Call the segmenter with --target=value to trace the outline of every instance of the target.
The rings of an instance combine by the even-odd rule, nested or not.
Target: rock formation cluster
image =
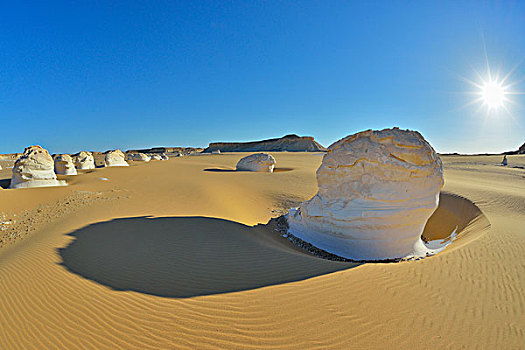
[[[276,163],[275,159],[272,155],[265,153],[257,153],[242,158],[238,162],[236,166],[236,170],[241,171],[267,172],[273,172]]]
[[[431,253],[420,238],[428,219],[438,206],[439,194],[444,182],[442,162],[432,147],[418,132],[395,128],[378,131],[369,130],[345,137],[330,146],[317,172],[318,192],[313,198],[301,204],[298,208],[290,210],[286,217],[288,222],[290,234],[318,248],[341,257],[354,260],[385,260],[424,256]]]
[[[65,186],[67,182],[58,180],[54,171],[54,161],[48,151],[39,146],[30,146],[25,149],[21,157],[15,162],[12,173],[10,188],[24,188],[37,187],[60,186]]]
[[[94,169],[95,167],[95,163],[93,155],[91,152],[81,151],[75,158],[75,165],[77,169]]]
[[[59,175],[77,175],[77,171],[73,162],[73,161],[72,157],[68,154],[63,154],[59,155],[56,155],[54,159],[54,165],[55,173]]]

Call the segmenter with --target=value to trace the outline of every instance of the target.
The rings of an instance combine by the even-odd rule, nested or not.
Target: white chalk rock
[[[154,161],[163,160],[162,156],[159,154],[153,154],[151,155],[150,156],[152,161]]]
[[[327,252],[353,260],[381,260],[420,257],[435,253],[427,248],[421,239],[422,232],[428,219],[438,206],[439,194],[444,182],[442,163],[435,151],[418,132],[396,128],[377,131],[369,130],[345,137],[330,146],[317,172],[318,192],[313,198],[287,213],[289,233]]]
[[[222,152],[218,149],[216,150],[214,150],[210,153],[215,154],[219,154]]]
[[[242,171],[268,172],[273,172],[276,163],[275,159],[272,155],[264,153],[257,153],[245,157],[239,160],[236,166],[236,169]]]
[[[151,159],[151,157],[143,153],[133,153],[129,155],[131,155],[131,159],[132,161],[145,162],[149,162]]]
[[[64,181],[58,181],[54,169],[54,162],[48,151],[39,146],[30,146],[25,149],[21,157],[15,162],[12,173],[12,177],[10,187],[14,189],[19,188],[41,187],[60,186],[64,186],[68,184]]]
[[[59,175],[77,175],[77,171],[73,162],[73,161],[72,157],[68,154],[64,154],[60,155],[56,155],[54,161],[54,165],[55,173]]]
[[[169,158],[166,154],[162,154],[161,156],[161,160],[169,160]],[[180,156],[180,154],[176,155],[179,156]]]
[[[126,162],[124,154],[121,150],[117,149],[118,150],[108,151],[105,156],[105,164],[107,167],[122,166],[128,166],[130,165]]]
[[[94,169],[95,167],[95,163],[93,154],[91,152],[81,151],[76,157],[75,161],[75,165],[77,169]]]

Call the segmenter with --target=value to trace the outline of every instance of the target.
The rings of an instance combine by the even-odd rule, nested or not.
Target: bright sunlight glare
[[[486,104],[489,109],[496,109],[502,107],[506,99],[505,88],[501,82],[493,81],[485,81],[481,88],[481,94],[484,104]]]

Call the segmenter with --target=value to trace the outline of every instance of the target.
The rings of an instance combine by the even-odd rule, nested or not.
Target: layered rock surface
[[[257,153],[245,157],[239,160],[235,168],[240,171],[268,172],[273,172],[276,163],[275,159],[272,155],[264,153]]]
[[[77,173],[72,157],[68,154],[63,154],[55,156],[54,161],[54,165],[55,173],[59,175],[77,175]]]
[[[93,154],[91,152],[81,151],[75,158],[75,165],[77,169],[94,169],[95,167],[95,163]]]
[[[106,152],[105,157],[105,166],[109,167],[120,166],[128,166],[130,165],[126,162],[124,153],[120,150],[119,149],[115,150]]]
[[[295,152],[317,152],[326,151],[325,148],[315,141],[313,137],[301,137],[293,134],[291,135],[287,135],[281,138],[270,139],[252,142],[241,142],[237,143],[233,142],[226,142],[210,143],[209,147],[202,152],[207,153],[212,153],[217,150],[224,152],[259,152],[263,151],[272,152],[286,151]]]
[[[143,153],[130,153],[132,154],[128,154],[128,159],[133,161],[142,162],[149,162],[151,159],[151,157]]]
[[[38,187],[61,186],[66,185],[66,181],[58,181],[54,169],[54,161],[48,151],[39,146],[30,146],[25,149],[23,154],[14,164],[10,188],[23,188]]]
[[[442,163],[435,151],[418,132],[394,128],[377,131],[369,130],[345,137],[330,146],[317,172],[318,192],[313,198],[287,213],[289,233],[323,250],[341,257],[356,260],[384,260],[423,256],[434,252],[428,250],[421,239],[421,235],[428,219],[437,207],[439,198],[439,193],[444,181]]]

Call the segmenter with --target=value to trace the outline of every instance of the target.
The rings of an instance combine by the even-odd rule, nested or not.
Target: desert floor
[[[500,167],[501,156],[444,156],[445,183],[439,208],[429,222],[424,234],[430,238],[445,238],[456,226],[460,237],[438,255],[421,260],[396,263],[346,263],[323,260],[299,251],[268,222],[317,192],[315,172],[323,157],[319,154],[274,153],[279,168],[272,174],[233,171],[236,161],[246,154],[230,154],[189,156],[119,168],[94,169],[67,179],[68,187],[0,190],[0,349],[141,349],[202,348],[279,349],[285,348],[398,349],[413,348],[520,349],[525,345],[525,156],[509,156],[509,167]],[[12,162],[1,161],[0,186],[8,187]]]

